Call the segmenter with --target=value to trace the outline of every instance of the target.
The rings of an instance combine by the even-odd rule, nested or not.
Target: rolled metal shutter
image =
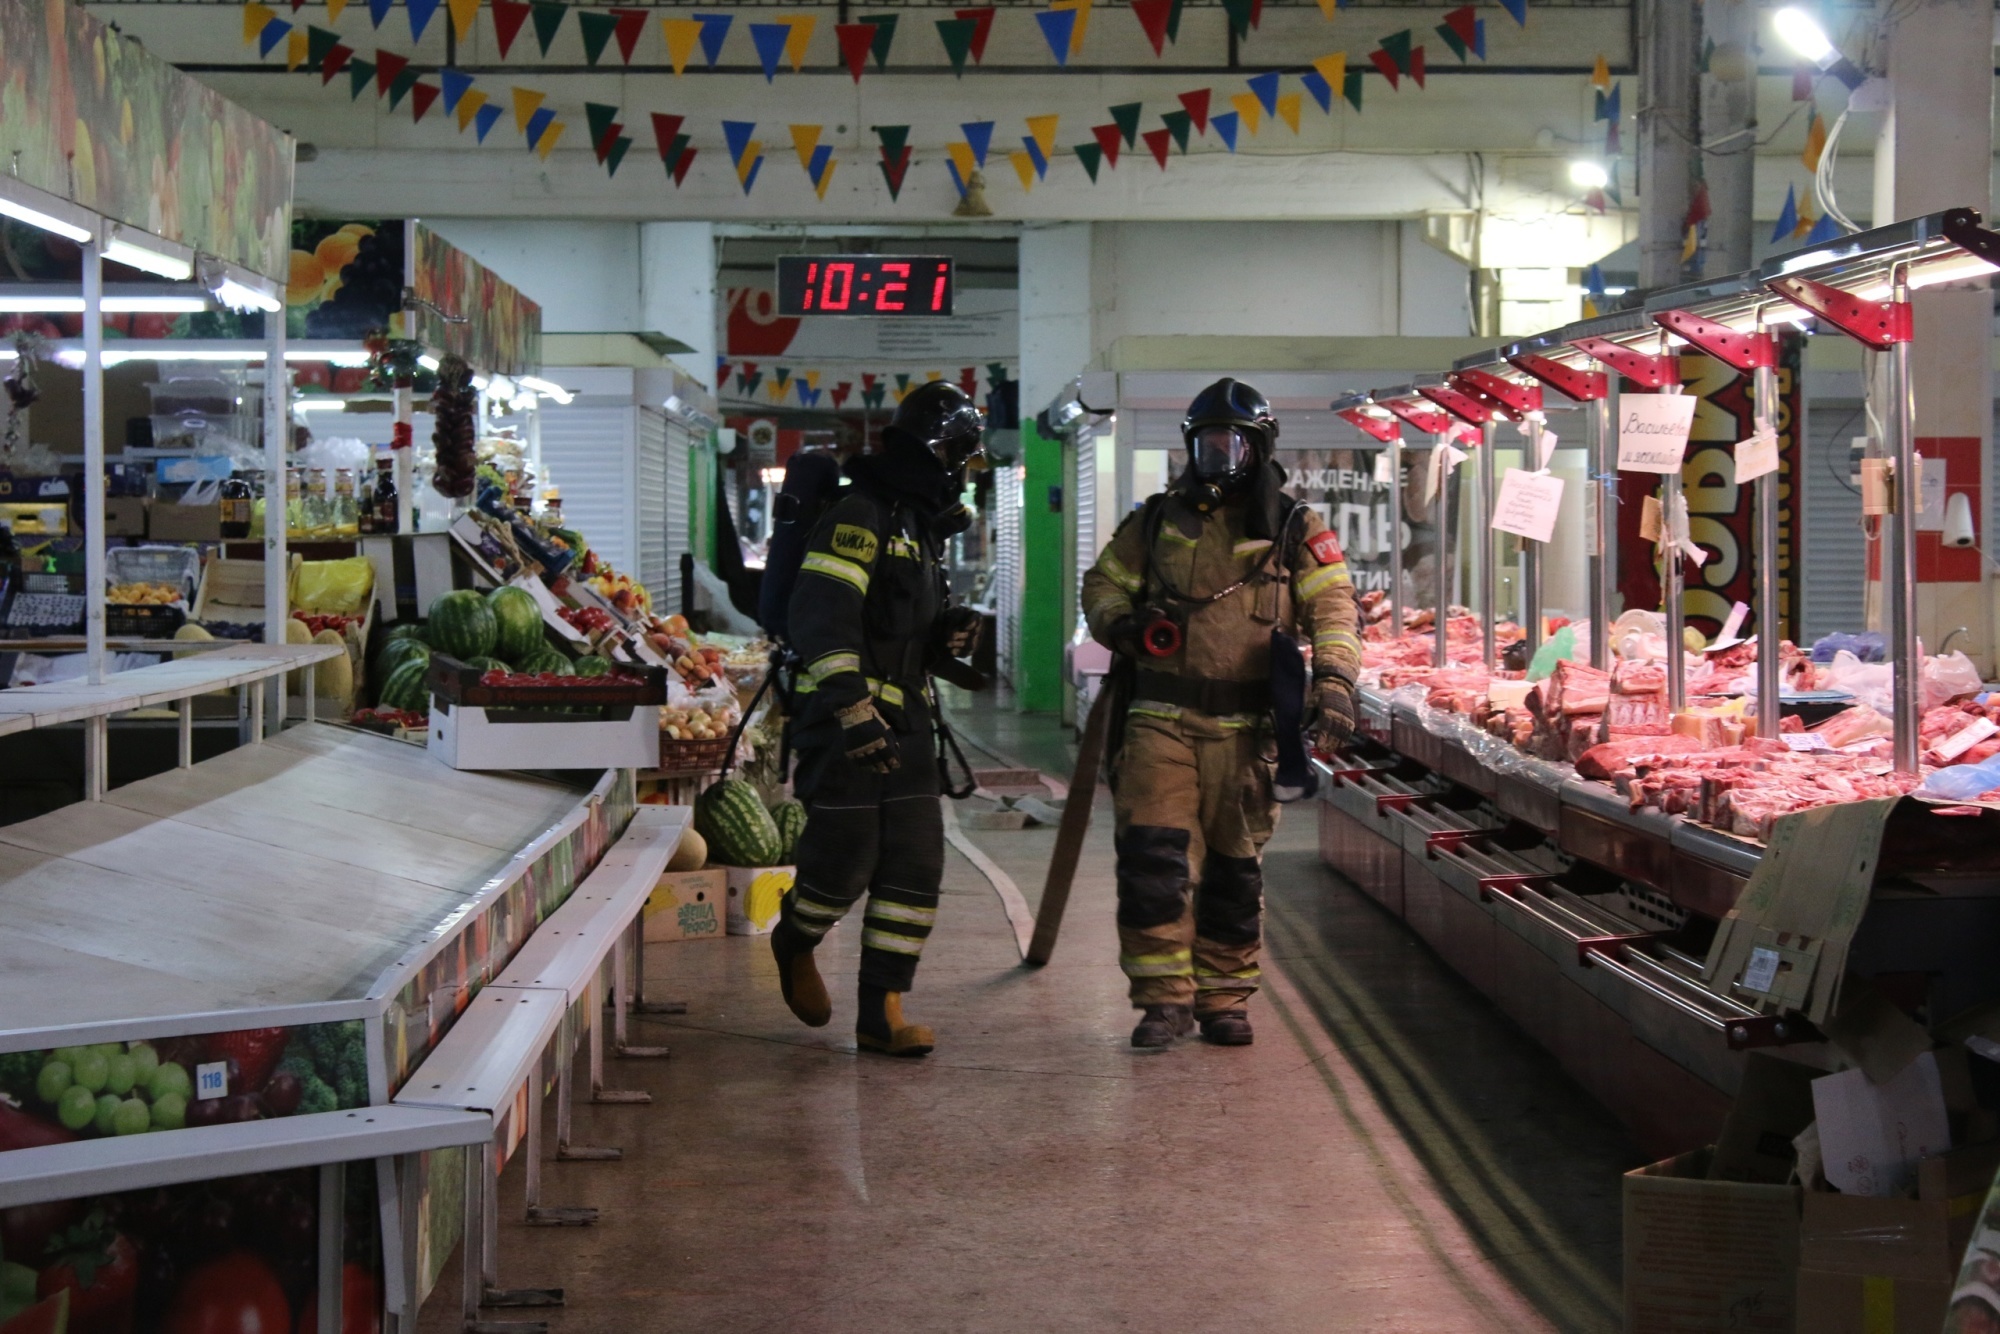
[[[670,578],[667,535],[668,495],[668,436],[666,415],[658,410],[642,407],[637,410],[635,457],[637,506],[635,543],[637,554],[635,577],[647,590],[653,605],[664,609],[671,586],[679,581]]]
[[[1865,629],[1865,590],[1868,544],[1862,530],[1860,496],[1848,481],[1851,438],[1866,433],[1865,416],[1856,400],[1814,399],[1805,413],[1802,507],[1798,559],[1803,605],[1803,645],[1835,631],[1857,632]]]
[[[994,569],[992,602],[996,613],[996,668],[1000,678],[1012,683],[1019,650],[1018,640],[1023,577],[1022,504],[1025,467],[1018,465],[1000,467],[995,476],[994,497]]]
[[[541,437],[542,455],[551,479],[559,489],[566,524],[581,533],[592,549],[619,571],[637,576],[637,493],[634,454],[634,409],[627,407],[550,406],[542,410]]]

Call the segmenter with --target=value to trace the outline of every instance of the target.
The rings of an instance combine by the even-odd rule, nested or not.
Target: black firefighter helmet
[[[1226,376],[1201,391],[1190,404],[1182,429],[1193,492],[1200,492],[1197,502],[1204,510],[1219,502],[1224,495],[1241,489],[1271,458],[1280,429],[1266,397],[1250,385]]]
[[[885,438],[916,445],[929,450],[952,477],[960,479],[968,462],[982,453],[984,417],[968,395],[956,385],[943,381],[933,381],[915,388],[901,401],[884,432]]]

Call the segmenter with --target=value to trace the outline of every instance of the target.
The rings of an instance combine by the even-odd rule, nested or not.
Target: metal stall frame
[[[1344,396],[1331,404],[1332,411],[1357,429],[1379,442],[1390,458],[1392,501],[1391,534],[1388,542],[1390,573],[1388,593],[1391,611],[1392,634],[1400,636],[1403,622],[1400,539],[1401,525],[1400,504],[1401,500],[1400,469],[1402,439],[1399,418],[1385,405],[1377,403],[1371,394],[1362,392]]]

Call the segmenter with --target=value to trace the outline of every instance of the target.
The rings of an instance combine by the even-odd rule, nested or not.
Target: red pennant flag
[[[961,388],[969,397],[976,395],[977,387],[977,367],[965,367],[961,368],[959,384]]]
[[[322,63],[323,84],[329,84],[347,65],[354,53],[351,48],[337,44],[327,54]]]
[[[630,64],[634,56],[638,42],[645,32],[651,11],[636,9],[624,9],[614,8],[610,12],[616,19],[615,37],[624,63]]]
[[[1154,156],[1162,170],[1166,169],[1169,146],[1171,141],[1171,132],[1167,129],[1163,128],[1144,133],[1142,137]]]
[[[603,135],[593,147],[597,160],[601,165],[605,162],[618,138],[622,135],[624,127],[621,123],[611,121]]]
[[[1157,56],[1162,56],[1169,21],[1175,0],[1132,0],[1131,9],[1140,23]]]
[[[385,51],[378,48],[376,52],[376,80],[379,97],[387,94],[391,86],[409,64],[409,57]]]
[[[975,26],[969,46],[969,51],[974,62],[981,62],[994,21],[995,9],[990,7],[953,11],[958,20],[974,22]]]
[[[673,167],[673,178],[677,188],[683,183],[688,170],[698,151],[693,145],[685,148]]]
[[[842,381],[833,386],[831,392],[832,402],[836,408],[841,408],[852,391],[852,382]]]
[[[1445,24],[1469,48],[1476,47],[1478,38],[1478,18],[1472,5],[1465,5],[1447,12],[1443,17]]]
[[[1425,55],[1423,46],[1416,46],[1411,53],[1410,76],[1420,89],[1425,88]]]
[[[419,81],[411,87],[411,94],[414,122],[421,122],[428,110],[440,95],[441,88]]]
[[[1108,165],[1115,169],[1120,147],[1123,142],[1122,132],[1116,124],[1095,126],[1092,133],[1103,154]]]
[[[912,147],[905,144],[900,151],[892,156],[885,147],[882,152],[882,169],[892,193],[892,198],[898,196],[912,159]]]
[[[1200,90],[1179,94],[1179,100],[1191,117],[1198,132],[1205,135],[1208,123],[1211,91],[1205,88]]]
[[[507,57],[512,44],[531,13],[531,4],[521,0],[492,0],[493,17],[499,53],[503,59]]]
[[[1370,59],[1376,68],[1381,71],[1393,90],[1399,88],[1400,73],[1394,59],[1388,51],[1379,48],[1370,53]]]
[[[659,155],[665,160],[684,120],[683,116],[652,112],[651,119],[655,131]]]
[[[1263,0],[1252,0],[1251,8],[1250,23],[1252,29],[1260,28],[1263,5]]]
[[[1593,188],[1587,191],[1584,201],[1586,205],[1599,215],[1607,212],[1607,199],[1603,190],[1599,188]]]
[[[838,24],[835,30],[843,61],[856,84],[860,81],[878,29],[876,24],[870,23]]]

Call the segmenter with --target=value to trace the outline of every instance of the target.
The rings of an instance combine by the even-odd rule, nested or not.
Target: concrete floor
[[[990,883],[956,851],[948,855],[944,907],[908,1011],[939,1030],[939,1051],[920,1063],[856,1056],[849,1031],[858,929],[844,924],[821,951],[837,1002],[833,1027],[806,1030],[783,1007],[764,940],[732,937],[649,950],[649,994],[687,999],[686,1017],[641,1021],[640,1040],[670,1043],[671,1061],[614,1063],[614,1082],[652,1092],[651,1107],[584,1106],[578,1139],[626,1146],[625,1162],[548,1164],[547,1202],[600,1205],[604,1220],[591,1230],[532,1230],[519,1223],[520,1161],[503,1178],[502,1282],[565,1285],[570,1301],[550,1322],[566,1334],[624,1331],[1085,1331],[1207,1325],[1269,1331],[1599,1331],[1618,1327],[1619,1173],[1641,1159],[1607,1115],[1400,925],[1318,863],[1310,810],[1294,810],[1267,854],[1267,987],[1253,1004],[1259,1041],[1247,1051],[1188,1044],[1165,1054],[1134,1054],[1113,928],[1108,802],[1101,793],[1062,939],[1048,968],[1026,971]],[[1051,723],[958,710],[960,728],[1004,755],[1057,766],[1065,738]],[[1034,903],[1054,834],[1030,830],[972,836]],[[452,1329],[457,1275],[450,1270],[424,1311],[424,1330]]]

